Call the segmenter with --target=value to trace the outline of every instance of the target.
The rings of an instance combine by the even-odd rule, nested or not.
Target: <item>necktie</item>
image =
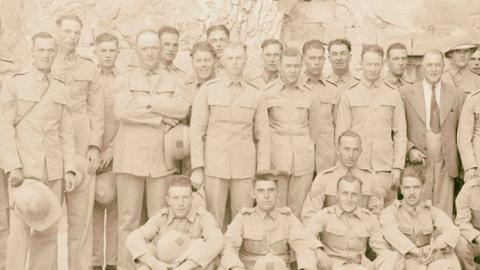
[[[430,127],[432,131],[432,132],[436,134],[440,132],[440,120],[439,109],[436,97],[435,86],[436,85],[432,85],[431,105],[430,110]]]

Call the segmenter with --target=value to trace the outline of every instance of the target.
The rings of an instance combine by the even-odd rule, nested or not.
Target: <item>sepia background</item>
[[[409,56],[408,76],[414,81],[419,75],[418,66],[422,55],[428,48],[438,48],[443,50],[457,40],[468,37],[480,43],[480,0],[474,0],[263,0],[0,0],[0,18],[1,22],[0,45],[0,58],[16,62],[21,67],[27,67],[30,59],[29,49],[31,36],[40,31],[46,31],[55,34],[55,19],[64,14],[77,14],[83,21],[84,26],[78,51],[82,55],[93,59],[92,46],[95,36],[103,32],[110,32],[120,39],[121,52],[117,64],[121,70],[134,61],[133,45],[136,34],[141,30],[147,28],[157,29],[162,25],[167,24],[176,27],[181,32],[180,49],[176,61],[177,66],[190,74],[189,50],[194,43],[206,38],[205,31],[211,24],[225,24],[231,31],[231,39],[245,41],[248,46],[249,63],[246,70],[247,76],[257,74],[262,69],[260,57],[260,44],[266,38],[277,38],[289,45],[300,48],[304,41],[315,38],[327,42],[335,38],[345,37],[353,43],[353,71],[358,72],[359,52],[363,43],[376,43],[385,47],[394,42],[402,42],[407,45]],[[62,251],[59,258],[61,269],[66,269],[66,252],[65,222],[63,228],[60,241]],[[0,74],[9,72],[0,66]],[[329,74],[329,65],[325,65],[325,73]]]

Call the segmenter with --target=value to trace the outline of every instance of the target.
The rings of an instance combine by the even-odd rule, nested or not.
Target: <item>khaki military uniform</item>
[[[458,147],[461,157],[462,163],[464,170],[467,170],[480,167],[480,95],[480,91],[475,91],[466,97],[460,116],[457,135]]]
[[[341,76],[340,76],[334,73],[332,73],[326,78],[326,82],[335,87],[337,91],[336,97],[337,96],[338,100],[344,92],[352,88],[360,83],[361,80],[349,72],[345,74]]]
[[[224,75],[208,82],[203,85],[194,100],[191,124],[191,153],[192,169],[204,168],[207,209],[213,214],[219,224],[223,224],[226,202],[230,193],[232,215],[236,215],[242,207],[251,206],[253,202],[250,195],[252,188],[252,179],[257,171],[270,169],[270,136],[266,104],[257,88],[243,80],[234,83]]]
[[[473,258],[480,255],[480,244],[477,240],[477,238],[480,234],[480,200],[477,199],[480,197],[480,181],[478,178],[465,183],[464,185],[456,198],[456,205],[457,213],[455,223],[460,229],[461,236],[455,249],[457,256],[461,264],[463,270],[476,270],[476,265]]]
[[[166,206],[166,199],[168,184],[166,176],[173,174],[177,170],[167,168],[165,161],[164,146],[165,125],[162,121],[164,117],[168,117],[179,120],[185,118],[188,112],[190,97],[185,91],[184,82],[164,68],[160,66],[153,70],[148,70],[138,67],[134,67],[126,74],[126,78],[119,79],[119,84],[114,95],[114,111],[120,123],[115,139],[113,173],[116,173],[119,223],[118,250],[118,267],[123,270],[133,268],[132,261],[129,253],[125,246],[127,236],[134,229],[140,226],[142,204],[146,195],[147,216],[151,217]],[[148,102],[151,106],[145,105]]]
[[[334,269],[352,269],[348,267],[356,266],[356,269],[394,269],[398,257],[395,253],[388,250],[388,246],[384,241],[382,237],[377,219],[374,215],[364,208],[357,208],[351,213],[344,212],[338,204],[325,208],[315,214],[305,224],[308,233],[316,236],[321,242],[321,247],[325,253],[329,256],[332,261]],[[367,248],[367,243],[377,255],[376,261],[372,262],[365,255]]]
[[[389,72],[387,72],[383,79],[384,84],[393,90],[398,90],[402,88],[413,84],[413,82],[409,81],[405,73],[401,78],[398,78],[394,76]]]
[[[305,85],[298,84],[291,86],[286,85],[281,79],[278,79],[265,90],[265,99],[267,106],[269,119],[271,138],[271,169],[287,172],[289,174],[279,176],[278,188],[279,193],[280,206],[289,206],[297,217],[300,217],[301,208],[312,182],[315,165],[315,156],[314,143],[310,137],[309,131],[310,121],[310,116],[313,104],[313,96],[312,89]]]
[[[62,183],[65,173],[70,171],[75,172],[75,166],[73,162],[75,151],[71,113],[67,105],[69,98],[67,88],[64,83],[50,74],[46,75],[32,67],[31,71],[17,74],[4,84],[0,96],[0,128],[3,132],[1,143],[2,150],[1,157],[5,171],[9,172],[20,167],[25,178],[37,179],[45,183],[61,200],[62,194]],[[8,243],[7,262],[7,270],[21,270],[25,269],[28,248],[30,248],[29,261],[30,269],[57,269],[57,224],[44,231],[31,233],[30,228],[23,223],[14,211],[10,211],[10,231]]]
[[[106,206],[95,201],[93,212],[93,258],[92,262],[94,266],[102,266],[104,262],[108,265],[116,265],[117,261],[117,242],[118,222],[117,201],[115,200]],[[114,114],[113,107],[113,100],[114,88],[117,84],[116,79],[119,75],[117,70],[114,69],[107,73],[97,68],[94,87],[98,91],[103,91],[104,103],[104,133],[101,151],[104,155],[106,151],[113,153],[114,140],[118,130],[119,123]],[[96,174],[113,174],[111,164],[106,170]],[[104,246],[106,252],[104,258]],[[104,243],[104,236],[106,241]]]
[[[344,93],[341,98],[339,105],[335,133],[337,139],[344,131],[351,130],[359,134],[362,140],[362,152],[358,161],[358,166],[363,169],[371,169],[376,173],[379,178],[379,184],[384,189],[387,194],[384,204],[388,205],[396,196],[396,191],[392,191],[393,178],[390,173],[393,168],[402,169],[404,168],[407,144],[405,112],[401,96],[398,91],[392,91],[388,88],[379,80],[373,83],[363,81]]]
[[[71,107],[73,121],[75,144],[75,150],[80,156],[85,157],[89,147],[96,147],[101,150],[104,127],[104,114],[103,93],[94,88],[94,80],[96,69],[95,64],[91,60],[81,57],[75,53],[68,55],[58,53],[54,61],[52,68],[52,74],[64,80],[68,87],[70,92],[69,106]],[[83,181],[89,182],[83,190],[77,189],[66,194],[66,198],[68,221],[68,261],[70,270],[83,270],[87,269],[91,266],[93,233],[92,226],[93,228],[92,216],[94,201],[95,176],[85,174]]]
[[[282,258],[287,266],[292,262],[296,261],[299,269],[316,269],[316,260],[313,249],[319,244],[313,238],[308,236],[302,225],[288,207],[273,208],[268,214],[257,208],[243,208],[241,212],[237,215],[229,226],[225,234],[225,243],[222,255],[220,267],[226,270],[235,267],[240,267],[247,270],[251,270],[259,258],[267,254],[271,254]],[[292,251],[297,255],[292,258]]]
[[[394,249],[402,255],[402,259],[407,269],[460,269],[460,266],[453,250],[457,244],[460,234],[459,230],[453,223],[449,216],[445,214],[442,210],[431,205],[430,201],[423,201],[415,207],[411,207],[404,201],[395,201],[392,205],[388,206],[382,213],[380,217],[381,230],[384,238]],[[447,250],[437,251],[435,252],[433,260],[427,263],[423,263],[409,253],[412,249],[425,247],[437,243],[444,243],[448,246]],[[444,265],[441,268],[437,265]],[[432,267],[433,264],[438,266]]]
[[[449,70],[444,73],[442,77],[444,82],[450,84],[459,89],[463,91],[466,96],[471,93],[480,89],[480,75],[473,73],[467,66],[464,70],[460,70],[452,65],[450,65]]]
[[[177,231],[185,233],[192,239],[201,239],[201,243],[185,258],[198,264],[201,269],[205,269],[217,256],[221,252],[223,245],[223,235],[212,215],[203,208],[191,207],[188,213],[185,217],[176,217],[171,209],[167,207],[163,209],[152,217],[143,225],[139,228],[135,230],[128,236],[126,244],[128,249],[132,255],[133,258],[137,263],[139,258],[149,252],[148,245],[151,243],[155,245],[158,240],[165,233],[169,231]]]
[[[0,270],[5,270],[6,265],[6,254],[7,250],[6,243],[7,242],[9,217],[8,213],[9,209],[8,199],[8,185],[6,176],[3,170],[0,159]],[[0,91],[1,93],[2,86],[6,79],[18,71],[18,68],[14,61],[9,59],[5,57],[0,57]]]
[[[320,173],[316,176],[311,188],[303,205],[302,212],[302,221],[305,222],[322,209],[333,205],[337,203],[337,184],[339,179],[345,175],[350,174],[356,177],[362,181],[361,199],[358,206],[369,209],[374,214],[378,216],[383,208],[383,201],[386,194],[384,190],[379,186],[377,176],[372,171],[356,167],[350,168],[346,168],[341,162],[337,162],[337,165]]]
[[[314,100],[310,115],[310,135],[315,144],[315,167],[317,174],[331,167],[335,164],[336,153],[335,148],[334,125],[335,125],[336,111],[338,100],[336,87],[321,78],[317,80],[310,79],[306,73],[301,73],[299,80],[299,85],[306,85],[310,87],[314,95],[313,101]]]
[[[269,72],[263,71],[263,73],[253,78],[253,79],[249,81],[260,90],[266,90],[267,86],[270,86],[270,84],[277,80],[279,76],[278,73],[272,74],[267,73]]]

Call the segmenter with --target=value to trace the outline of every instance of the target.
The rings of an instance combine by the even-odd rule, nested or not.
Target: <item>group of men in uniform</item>
[[[114,65],[119,52],[119,39],[107,32],[95,38],[96,63],[76,53],[83,25],[76,15],[66,15],[58,18],[56,36],[42,31],[32,37],[32,64],[29,70],[20,72],[3,81],[0,93],[0,160],[4,173],[0,225],[0,269],[57,269],[57,251],[58,219],[52,218],[55,213],[32,182],[46,186],[57,203],[65,201],[68,221],[68,269],[153,269],[296,269],[475,269],[474,257],[479,255],[480,205],[474,197],[480,191],[479,104],[479,45],[472,42],[455,44],[444,52],[434,49],[425,53],[422,62],[423,80],[413,83],[406,78],[407,48],[401,43],[393,43],[386,50],[375,44],[364,45],[361,54],[361,79],[352,75],[350,68],[352,46],[348,40],[336,39],[327,44],[316,39],[305,42],[301,50],[285,46],[276,39],[267,39],[261,44],[264,71],[250,80],[244,77],[247,47],[244,43],[230,40],[229,29],[223,25],[213,25],[207,31],[207,40],[196,43],[191,50],[193,74],[188,76],[173,64],[179,47],[180,33],[174,27],[164,26],[158,30],[142,30],[135,38],[137,61],[123,74]],[[95,200],[96,182],[108,177],[114,183],[117,199],[105,205]],[[167,134],[180,129],[184,136],[173,144],[191,154],[179,164],[171,163]],[[456,217],[453,210],[455,179],[461,176],[466,183],[456,198]],[[323,69],[327,53],[333,72],[325,77]],[[204,207],[193,200],[196,196],[204,199]],[[445,57],[451,61],[446,72]],[[381,77],[385,62],[389,68]],[[404,199],[397,200],[399,189]]]

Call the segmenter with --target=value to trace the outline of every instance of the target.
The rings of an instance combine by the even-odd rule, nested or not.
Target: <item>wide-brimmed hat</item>
[[[192,241],[190,237],[184,233],[177,231],[173,230],[171,231],[165,232],[157,242],[156,247],[156,255],[158,260],[169,265],[175,265],[184,261],[190,252],[192,248]]]
[[[253,268],[253,270],[287,270],[287,266],[285,262],[281,257],[270,254],[266,254],[268,255],[263,256],[258,259],[257,260]]]
[[[116,199],[117,193],[116,189],[116,185],[114,177],[114,173],[111,171],[103,173],[96,175],[95,198],[96,202],[101,203],[99,204],[107,205],[109,204]]]
[[[88,170],[89,163],[86,157],[83,157],[77,154],[76,154],[74,159],[75,165],[75,173],[76,185],[73,191],[71,192],[81,191],[85,190],[90,182],[92,178],[88,174],[87,170]]]
[[[450,58],[453,51],[457,50],[461,50],[470,49],[474,51],[479,47],[479,44],[471,41],[465,41],[461,42],[457,42],[447,48],[444,54],[446,58]]]
[[[168,169],[175,169],[175,160],[182,160],[190,155],[190,134],[189,127],[181,123],[166,132],[164,139],[165,156],[166,164]]]
[[[18,187],[13,189],[14,203],[14,210],[20,219],[26,224],[37,231],[43,231],[49,228],[60,219],[62,210],[61,209],[60,199],[44,184],[38,180],[30,179],[24,179],[23,183]]]

